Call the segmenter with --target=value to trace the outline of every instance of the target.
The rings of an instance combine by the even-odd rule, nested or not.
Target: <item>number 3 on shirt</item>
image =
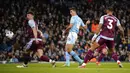
[[[109,24],[110,25],[107,25],[108,30],[109,29],[112,29],[113,27],[112,22],[113,24],[113,20],[109,19],[108,18]]]

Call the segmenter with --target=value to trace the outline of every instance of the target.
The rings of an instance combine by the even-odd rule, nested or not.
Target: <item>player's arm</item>
[[[82,21],[82,25],[86,31],[87,27],[88,29],[88,24],[90,24],[90,20],[87,20],[85,24],[86,24],[85,26],[83,22]]]
[[[39,32],[41,37],[44,38],[43,34],[40,29],[39,31],[38,29],[38,33]]]
[[[81,26],[83,27],[85,34],[87,32],[91,32],[86,28],[88,28],[88,24],[90,24],[90,20],[87,20],[86,22],[86,26],[83,22],[82,20]]]
[[[35,26],[34,28],[32,28],[35,40],[36,38],[37,40],[37,31]]]
[[[122,35],[122,38],[124,38],[124,30],[121,25],[119,19],[117,22],[117,26],[119,29]]]
[[[75,18],[71,17],[69,27],[68,25],[64,32],[64,34],[68,32],[71,27],[72,27],[74,23],[74,19]]]
[[[35,24],[35,22],[30,20],[28,23],[29,25],[32,29],[34,36],[35,39],[37,39],[37,28]]]
[[[73,25],[74,24],[69,24],[69,26],[65,29],[64,33],[67,33],[69,30]]]
[[[95,33],[93,37],[92,38],[91,42],[93,43],[99,34],[102,26],[104,22],[104,21],[103,17],[104,19],[103,15],[100,19],[100,20],[98,28],[97,28]]]
[[[98,28],[96,30],[95,34],[98,35],[100,33],[102,26],[104,22],[104,17],[103,15],[100,19]]]

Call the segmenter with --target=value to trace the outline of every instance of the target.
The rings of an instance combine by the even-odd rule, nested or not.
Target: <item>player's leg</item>
[[[99,52],[97,51],[95,51],[93,55],[95,57],[99,55]]]
[[[83,60],[81,59],[80,58],[77,54],[78,53],[76,53],[72,50],[73,48],[73,44],[66,44],[67,52],[74,57],[75,60],[80,64],[82,64]]]
[[[102,53],[99,55],[98,60],[96,63],[99,67],[101,64],[100,63],[103,58],[104,58],[107,53],[108,53],[106,48],[104,47],[103,46]]]
[[[37,49],[37,50],[36,54],[41,61],[44,61],[49,62],[50,59],[48,59],[50,58],[44,55],[43,54],[43,50],[41,49]]]
[[[116,61],[120,68],[121,67],[122,69],[123,66],[119,60],[118,56],[114,47],[114,41],[107,41],[106,45],[108,46],[108,49],[109,47],[112,52],[112,58]]]
[[[26,51],[23,55],[23,63],[24,61],[23,65],[19,65],[16,67],[21,68],[28,67],[28,62],[29,62],[31,58],[30,57],[30,52],[28,51],[29,52]]]
[[[24,47],[23,62],[25,63],[23,65],[19,65],[15,67],[21,68],[28,67],[28,63],[30,60],[31,59],[30,56],[31,47],[33,47],[32,42],[34,41],[30,40]]]
[[[70,32],[67,38],[66,47],[65,45],[66,52],[67,52],[74,57],[74,58],[79,64],[83,64],[81,63],[83,62],[77,54],[72,50],[75,43],[77,39],[77,34],[75,33]]]
[[[67,52],[65,52],[65,57],[66,61],[64,65],[62,66],[70,66],[70,54]]]
[[[91,46],[90,50],[88,50],[88,52],[86,54],[84,61],[84,63],[87,63],[93,56],[94,51],[97,47],[101,46],[96,42],[94,42]]]
[[[84,59],[84,63],[79,67],[82,68],[86,67],[86,63],[93,57],[94,50],[100,46],[100,45],[104,44],[105,40],[101,38],[100,37],[99,35],[94,43],[93,42],[90,49],[86,54],[85,58]]]
[[[22,64],[24,65],[19,65],[15,67],[21,68],[28,67],[28,62],[29,62],[31,58],[30,57],[30,51],[32,51],[32,47],[34,47],[34,45],[32,45],[32,42],[34,41],[30,40],[24,47],[24,49],[23,58],[22,58],[24,63]]]
[[[30,57],[30,52],[26,52],[28,53],[24,53],[23,59],[24,63],[23,66],[26,67],[28,66],[28,62],[29,62],[31,58]]]
[[[55,65],[55,61],[50,59],[48,56],[43,55],[42,44],[42,42],[39,42],[39,44],[36,44],[36,50],[37,48],[36,54],[39,58],[42,62],[43,61],[50,62],[53,66],[53,67],[57,66]]]

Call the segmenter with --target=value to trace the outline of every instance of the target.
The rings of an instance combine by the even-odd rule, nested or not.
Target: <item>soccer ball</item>
[[[12,39],[14,34],[12,31],[6,30],[5,33],[6,33],[6,37],[9,37],[7,38]]]

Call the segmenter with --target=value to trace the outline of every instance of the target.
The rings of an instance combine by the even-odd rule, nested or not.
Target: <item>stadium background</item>
[[[11,48],[13,49],[12,54],[14,55],[9,58],[10,62],[21,62],[23,54],[25,51],[24,47],[27,42],[26,37],[27,33],[24,33],[24,27],[26,18],[26,14],[28,11],[32,11],[36,14],[35,19],[39,26],[39,28],[43,33],[45,37],[46,41],[44,41],[43,50],[44,50],[44,54],[57,61],[65,61],[64,54],[65,39],[62,38],[62,30],[64,30],[69,23],[70,17],[69,10],[68,8],[73,6],[77,8],[77,12],[80,17],[84,20],[84,22],[89,19],[91,20],[91,24],[89,25],[89,29],[87,33],[83,33],[83,32],[82,28],[79,33],[79,37],[74,49],[78,54],[81,58],[83,58],[85,54],[85,53],[89,47],[90,39],[91,35],[95,32],[95,29],[98,25],[98,23],[100,16],[104,14],[104,12],[105,8],[109,6],[113,6],[115,11],[114,14],[120,21],[125,30],[125,35],[126,41],[122,42],[120,36],[118,29],[116,34],[115,32],[116,37],[115,38],[116,42],[115,47],[117,50],[118,55],[121,61],[126,61],[130,60],[128,57],[130,54],[130,27],[130,1],[126,0],[77,0],[0,0],[0,61],[3,61],[7,59],[8,55],[7,54],[7,50],[8,52]],[[17,37],[17,38],[12,41],[16,41],[16,42],[13,46],[9,41],[8,43],[9,39],[5,36],[5,30],[8,29],[14,32]],[[101,61],[113,61],[110,56],[109,54]],[[31,52],[30,55],[32,59],[33,60],[37,60],[37,59],[36,55]],[[74,58],[70,59],[73,60],[73,59]]]

